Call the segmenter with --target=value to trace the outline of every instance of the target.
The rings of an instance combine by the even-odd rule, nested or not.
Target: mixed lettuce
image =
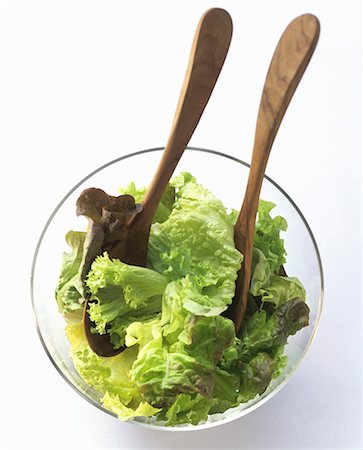
[[[229,212],[218,199],[189,173],[182,173],[170,183],[158,208],[150,233],[147,268],[125,264],[105,251],[94,257],[86,276],[82,277],[84,254],[87,244],[85,233],[71,231],[65,236],[72,252],[63,254],[63,263],[56,292],[60,312],[67,318],[73,317],[66,330],[71,346],[71,355],[75,368],[87,384],[98,392],[103,406],[123,420],[152,416],[169,426],[189,423],[194,425],[206,421],[209,415],[223,412],[263,393],[273,379],[281,373],[287,362],[283,351],[289,337],[308,324],[309,309],[305,301],[305,289],[297,278],[286,276],[282,266],[286,261],[286,254],[281,233],[287,229],[286,220],[279,216],[272,217],[271,212],[275,205],[270,202],[260,201],[254,240],[252,275],[249,300],[245,319],[240,333],[236,336],[233,322],[222,314],[232,302],[237,275],[244,256],[235,248],[233,236],[235,212]],[[89,297],[89,314],[94,326],[93,333],[108,334],[114,348],[126,347],[122,353],[108,358],[101,357],[92,352],[85,337],[81,314],[86,292]],[[133,183],[119,191],[123,195],[131,195],[137,203],[141,201],[146,189],[138,189]]]

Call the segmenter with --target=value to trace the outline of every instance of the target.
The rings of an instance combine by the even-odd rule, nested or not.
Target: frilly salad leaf
[[[263,252],[257,248],[254,248],[253,253],[253,268],[250,291],[252,295],[256,297],[260,296],[262,301],[272,303],[277,307],[281,306],[284,303],[296,297],[298,297],[304,300],[306,295],[305,290],[298,278],[294,277],[282,276],[272,272],[272,268]]]
[[[128,327],[125,342],[127,346],[139,345],[139,352],[132,369],[132,378],[137,384],[145,399],[154,406],[159,407],[170,406],[176,399],[177,395],[181,393],[192,394],[199,394],[208,398],[212,397],[215,380],[216,365],[226,347],[232,344],[234,337],[233,322],[218,315],[212,319],[203,317],[197,318],[188,316],[189,320],[184,338],[185,342],[181,340],[168,347],[163,342],[161,322],[157,319],[146,323],[135,322]],[[193,321],[197,322],[193,328]]]
[[[69,320],[77,322],[82,319],[82,311],[87,293],[86,278],[94,259],[105,251],[112,251],[112,256],[122,255],[124,238],[126,230],[126,222],[141,210],[141,206],[136,204],[133,198],[129,195],[124,195],[117,197],[110,196],[100,189],[91,188],[83,191],[77,201],[76,210],[77,215],[82,215],[87,217],[89,221],[87,232],[81,232],[71,231],[67,233],[66,240],[72,249],[72,253],[64,253],[59,281],[55,293],[60,311]]]
[[[280,231],[287,231],[287,222],[283,217],[279,216],[272,218],[270,214],[271,210],[276,206],[273,202],[268,202],[260,199],[258,209],[258,219],[255,226],[254,243],[254,247],[260,249],[267,259],[272,271],[277,273],[279,269],[286,261],[286,253],[283,240],[280,236]]]
[[[195,425],[207,420],[208,415],[223,412],[264,393],[273,378],[282,372],[287,362],[284,350],[287,339],[309,323],[309,309],[305,302],[305,290],[297,278],[283,273],[282,267],[287,258],[281,233],[287,229],[286,220],[279,216],[270,215],[275,205],[270,202],[260,201],[254,242],[251,285],[248,309],[241,331],[236,338],[233,322],[221,315],[232,302],[237,275],[244,257],[235,249],[233,233],[236,213],[227,211],[221,202],[189,173],[181,173],[168,187],[158,208],[150,233],[147,268],[127,265],[111,255],[115,248],[107,236],[122,237],[124,214],[135,213],[135,203],[142,202],[146,188],[137,188],[133,183],[120,190],[121,196],[132,197],[131,210],[114,211],[115,201],[96,190],[90,192],[94,197],[92,202],[84,201],[78,211],[91,219],[88,233],[70,232],[66,239],[73,251],[64,254],[62,270],[56,292],[61,313],[68,314],[81,311],[84,290],[89,297],[89,314],[96,327],[93,331],[101,334],[108,333],[115,348],[126,347],[119,355],[107,358],[97,356],[88,346],[81,322],[67,326],[67,335],[71,345],[71,357],[77,371],[89,386],[99,392],[103,406],[123,420],[154,416],[168,427],[187,423]],[[113,204],[112,208],[105,207],[105,201]]]
[[[287,363],[287,359],[283,355],[283,350],[289,336],[294,334],[308,324],[309,314],[309,308],[302,299],[296,298],[286,302],[275,310],[270,316],[263,310],[255,312],[249,319],[244,322],[240,339],[236,339],[233,345],[224,352],[220,365],[222,369],[237,376],[240,381],[238,399],[238,403],[247,401],[264,392],[273,378],[279,375]]]
[[[72,251],[63,253],[61,272],[60,273],[58,283],[55,292],[56,299],[58,304],[59,310],[68,320],[77,322],[81,320],[84,300],[83,285],[80,274],[80,270],[83,254],[83,247],[86,233],[77,231],[69,231],[66,236],[66,241]]]
[[[156,212],[153,219],[153,223],[159,222],[161,223],[165,221],[169,216],[173,206],[175,199],[175,189],[172,185],[168,184],[164,192],[159,204]],[[127,187],[118,189],[121,194],[126,195],[124,194],[130,195],[134,198],[136,203],[141,203],[146,192],[146,187],[140,188],[136,188],[135,184],[132,181]]]
[[[288,336],[293,335],[302,328],[308,325],[309,317],[309,308],[305,302],[299,298],[295,298],[286,302],[277,308],[270,316],[263,310],[255,312],[243,325],[240,338],[236,340],[233,348],[224,353],[222,361],[222,368],[227,369],[233,368],[238,372],[242,366],[239,365],[249,361],[260,352],[264,352],[274,357],[279,350],[286,344]]]
[[[95,324],[95,331],[102,335],[108,332],[116,348],[123,345],[127,325],[136,320],[147,320],[161,311],[161,298],[167,284],[166,277],[150,269],[142,267],[127,265],[116,259],[111,260],[106,253],[96,258],[87,277],[86,283],[90,291],[89,314],[90,318]]]
[[[66,333],[72,347],[70,356],[77,371],[87,384],[95,389],[102,395],[101,402],[104,407],[117,414],[120,420],[127,420],[136,416],[153,416],[158,410],[142,400],[137,388],[129,376],[133,363],[137,355],[136,348],[125,349],[121,354],[107,358],[101,357],[92,352],[85,337],[83,323],[72,325],[68,325],[66,329]]]
[[[177,189],[174,207],[167,220],[161,224],[157,223],[152,227],[149,241],[148,260],[151,267],[158,272],[163,274],[170,281],[183,279],[183,290],[188,292],[185,296],[184,307],[194,314],[203,315],[214,315],[224,311],[231,302],[234,294],[236,276],[241,265],[242,255],[235,249],[233,234],[233,225],[222,203],[209,191],[196,182],[194,177],[187,173],[183,173],[173,180],[172,185]]]
[[[71,357],[77,371],[89,386],[93,387],[102,394],[107,392],[119,395],[122,400],[126,405],[130,403],[133,398],[139,394],[135,385],[129,377],[129,372],[137,355],[136,349],[132,348],[128,349],[117,355],[107,358],[101,357],[94,353],[89,347],[85,336],[83,323],[72,325],[68,325],[66,329],[66,333],[71,345]]]

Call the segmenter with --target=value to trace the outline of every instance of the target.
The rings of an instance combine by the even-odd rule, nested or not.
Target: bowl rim
[[[271,178],[265,174],[264,179],[268,180],[290,203],[300,217],[307,230],[313,245],[317,259],[319,269],[320,281],[320,286],[319,303],[315,325],[308,342],[298,362],[276,388],[259,401],[243,410],[217,421],[207,422],[197,425],[185,425],[169,427],[164,426],[142,421],[137,418],[127,421],[127,423],[140,425],[146,428],[165,431],[194,431],[201,430],[221,425],[241,418],[262,405],[270,399],[282,389],[293,376],[302,363],[316,335],[320,321],[323,306],[324,290],[324,278],[322,261],[316,240],[312,231],[308,223],[300,209],[291,197],[287,194],[285,190]],[[50,215],[40,235],[37,243],[35,249],[31,267],[30,282],[30,289],[34,323],[41,343],[49,359],[57,371],[66,382],[82,397],[100,410],[117,419],[117,415],[108,410],[84,393],[80,391],[76,385],[72,383],[57,363],[48,348],[43,337],[38,320],[35,303],[34,282],[34,276],[38,254],[45,234],[54,217],[65,202],[82,184],[94,175],[106,168],[121,161],[148,153],[164,151],[164,147],[153,147],[155,148],[145,149],[123,155],[104,164],[94,170],[84,177],[75,185],[66,194],[57,205]],[[192,151],[220,156],[250,168],[250,164],[235,157],[216,150],[209,149],[191,146],[187,146],[185,151]]]

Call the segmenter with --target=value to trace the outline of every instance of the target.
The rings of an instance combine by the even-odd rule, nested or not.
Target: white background
[[[295,449],[362,448],[361,422],[362,418],[361,209],[361,10],[358,2],[237,1],[169,2],[3,2],[1,6],[1,139],[1,357],[1,408],[2,444],[4,449],[218,448]],[[257,110],[265,74],[277,40],[290,20],[304,12],[314,12],[321,20],[321,37],[315,54],[284,119],[269,162],[267,173],[289,193],[304,213],[316,237],[322,256],[325,273],[325,304],[318,334],[303,364],[288,385],[269,402],[240,420],[206,431],[182,433],[159,432],[121,423],[93,407],[75,393],[58,374],[47,357],[36,334],[30,301],[29,282],[33,252],[43,226],[56,204],[75,183],[100,165],[121,155],[141,149],[165,145],[197,21],[203,12],[211,6],[223,6],[231,13],[234,23],[234,37],[223,72],[191,144],[222,151],[250,161]]]

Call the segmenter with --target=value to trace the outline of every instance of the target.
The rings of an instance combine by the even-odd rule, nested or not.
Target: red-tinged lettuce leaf
[[[82,320],[82,312],[85,299],[89,294],[86,279],[93,261],[105,251],[109,251],[112,257],[116,257],[122,255],[125,245],[126,226],[129,220],[141,210],[141,206],[136,204],[130,195],[124,195],[117,197],[110,196],[100,189],[91,188],[83,191],[77,201],[77,215],[85,215],[89,220],[87,232],[69,231],[66,236],[66,240],[72,251],[63,255],[58,284],[55,291],[55,295],[61,312],[68,321],[75,322]]]
[[[263,393],[271,382],[275,369],[275,362],[273,358],[266,353],[260,352],[247,363],[243,363],[241,367],[240,380],[240,386],[238,398],[238,402],[246,402]]]
[[[134,216],[142,210],[141,205],[135,203],[134,198],[130,195],[122,195],[117,197],[106,194],[102,189],[90,188],[83,191],[77,201],[76,210],[77,215],[83,215],[89,219],[89,224],[84,245],[83,258],[81,265],[81,279],[84,281],[92,263],[95,258],[107,251],[110,257],[122,259],[126,248],[127,225]]]
[[[238,356],[237,364],[248,362],[259,352],[265,352],[272,356],[274,356],[279,348],[285,345],[289,336],[294,334],[309,323],[309,308],[305,302],[299,298],[295,298],[279,306],[269,317],[264,310],[255,312],[244,324],[241,331],[240,340],[237,346]]]

